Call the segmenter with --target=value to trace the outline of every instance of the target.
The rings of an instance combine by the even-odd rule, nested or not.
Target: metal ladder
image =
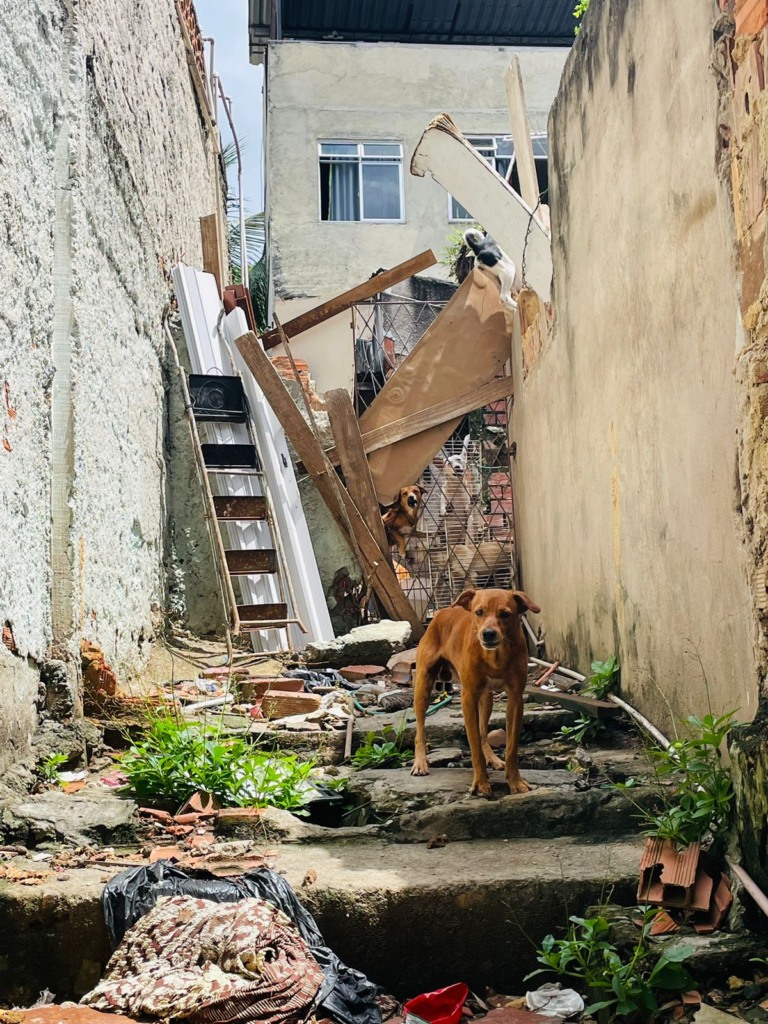
[[[239,374],[187,374],[179,359],[172,335],[168,330],[168,338],[179,375],[198,472],[206,503],[208,527],[223,599],[232,633],[285,629],[288,649],[292,648],[289,626],[295,625],[303,632],[307,631],[301,619],[288,612],[298,607],[279,531],[276,526],[268,485],[248,403]],[[227,547],[225,535],[230,524],[266,524],[269,546]],[[269,576],[275,580],[279,601],[243,602],[242,578]],[[224,443],[208,440],[210,424],[246,425],[249,443]],[[261,494],[241,495],[218,493],[227,486],[227,479],[242,476],[254,479]]]

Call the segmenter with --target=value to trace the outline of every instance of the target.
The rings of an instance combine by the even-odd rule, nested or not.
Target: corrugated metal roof
[[[574,0],[282,0],[282,37],[322,40],[330,37],[353,41],[392,41],[409,43],[511,45],[572,45],[576,21],[573,17]]]

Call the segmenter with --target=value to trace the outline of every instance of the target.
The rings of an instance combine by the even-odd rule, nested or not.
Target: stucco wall
[[[518,354],[512,437],[517,446],[515,481],[519,548],[525,589],[541,604],[548,654],[588,670],[590,658],[615,653],[621,658],[623,689],[664,729],[671,730],[673,715],[735,708],[743,721],[756,711],[757,677],[751,600],[737,521],[740,503],[735,452],[741,405],[733,368],[744,341],[739,314],[731,206],[717,176],[719,94],[710,65],[717,3],[692,0],[594,0],[567,64],[550,121],[555,323],[553,336],[524,379]]]
[[[52,652],[75,654],[82,636],[95,640],[122,672],[140,666],[154,628],[161,621],[165,597],[163,565],[167,520],[166,506],[164,340],[160,322],[170,295],[166,271],[179,256],[194,264],[201,261],[199,220],[220,202],[220,176],[199,115],[172,0],[21,0],[0,6],[4,58],[0,63],[0,218],[4,242],[0,249],[0,386],[3,390],[0,461],[0,533],[5,539],[0,567],[0,620],[11,623],[18,654],[11,670],[0,660],[0,721],[17,723],[1,740],[24,743],[33,724],[38,664]]]
[[[465,134],[510,134],[509,119],[503,76],[513,52],[519,52],[532,131],[546,131],[546,119],[568,51],[564,49],[438,46],[424,47],[400,44],[283,41],[270,44],[268,59],[268,118],[267,122],[268,198],[277,296],[333,295],[365,279],[381,267],[390,267],[431,246],[439,256],[453,227],[448,221],[448,199],[436,181],[410,176],[408,169],[411,155],[430,119],[448,111]],[[403,143],[405,222],[393,224],[320,221],[317,141],[321,139],[394,140]]]

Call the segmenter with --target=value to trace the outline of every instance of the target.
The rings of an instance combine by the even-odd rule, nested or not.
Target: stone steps
[[[632,901],[642,843],[635,839],[588,844],[567,840],[519,840],[450,842],[444,848],[427,851],[423,846],[394,844],[379,840],[363,844],[348,840],[315,845],[283,845],[269,865],[284,873],[316,918],[328,944],[344,960],[396,994],[411,995],[462,979],[482,992],[487,984],[504,991],[521,988],[523,976],[535,967],[534,943],[613,889],[614,899]],[[0,881],[0,1001],[25,1005],[47,986],[59,1000],[81,995],[94,984],[109,954],[100,903],[102,889],[112,870],[104,869],[69,869],[64,878],[43,879],[33,886]],[[312,886],[301,885],[310,869],[318,875]],[[33,862],[18,860],[18,867],[41,867]]]

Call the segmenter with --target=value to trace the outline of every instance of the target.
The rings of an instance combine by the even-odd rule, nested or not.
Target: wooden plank
[[[358,303],[362,302],[432,266],[437,262],[437,258],[432,250],[426,250],[420,254],[390,269],[375,275],[368,280],[313,308],[282,325],[287,336],[291,338],[319,324]],[[265,333],[262,337],[264,348],[268,350],[280,344],[279,332],[276,328]]]
[[[384,558],[391,563],[391,551],[383,523],[358,425],[358,421],[348,392],[344,389],[335,389],[326,393],[325,399],[341,467],[349,494],[378,545]]]
[[[410,437],[497,401],[512,395],[514,388],[513,377],[507,376],[492,381],[471,390],[456,400],[452,399],[438,403],[425,409],[401,418],[361,435],[364,452],[367,454]],[[339,465],[338,450],[334,447],[326,451],[327,456],[333,465]]]
[[[502,373],[511,356],[511,338],[496,282],[475,269],[462,284],[410,353],[389,379],[360,420],[360,429],[364,435],[387,426],[394,420],[421,412],[439,403],[455,402],[470,389],[489,384]],[[413,484],[461,421],[463,415],[455,411],[451,419],[370,453],[368,459],[378,500],[384,506],[395,500],[401,487]]]
[[[361,567],[367,574],[386,611],[393,619],[408,621],[412,627],[414,638],[419,639],[424,631],[423,625],[405,596],[394,572],[382,556],[378,545],[343,485],[338,481],[336,487],[328,475],[333,472],[321,447],[254,333],[248,332],[236,340],[237,347],[275,414],[282,424],[298,455],[315,481],[317,488],[346,538],[351,541],[348,520],[365,564]]]
[[[266,499],[261,496],[214,496],[214,506],[217,520],[262,521],[266,519]]]
[[[237,609],[241,624],[245,624],[249,622],[280,622],[285,621],[288,616],[287,604],[283,603],[266,603],[262,604],[257,604],[239,605]]]
[[[222,250],[220,242],[216,213],[200,218],[200,224],[203,258],[203,272],[211,273],[215,278],[219,296],[223,295],[224,275],[224,270],[222,262]]]
[[[521,194],[526,203],[534,210],[537,206],[540,195],[524,95],[524,89],[519,57],[515,52],[512,57],[504,79],[508,103],[515,155],[515,161],[518,171]]]
[[[580,695],[542,690],[530,684],[525,687],[525,693],[534,703],[555,703],[566,709],[582,712],[599,719],[615,717],[621,713],[621,709],[616,705],[608,701],[598,700]]]
[[[228,568],[230,575],[252,575],[277,572],[277,555],[275,549],[262,549],[240,550],[234,549],[225,551]]]

